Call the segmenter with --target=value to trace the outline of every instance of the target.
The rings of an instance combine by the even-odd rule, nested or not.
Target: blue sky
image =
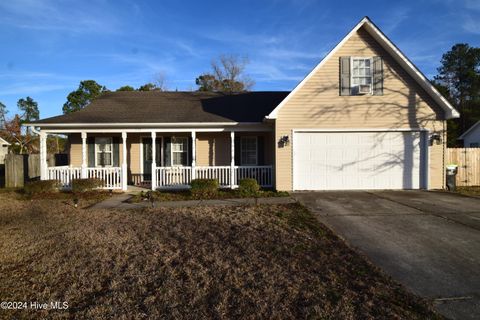
[[[358,1],[271,0],[241,1],[144,1],[122,0],[113,1],[27,0],[0,1],[0,101],[7,105],[11,117],[16,111],[16,100],[29,95],[38,102],[42,118],[59,114],[69,92],[76,89],[80,80],[93,79],[113,90],[123,85],[138,86],[155,79],[157,74],[164,74],[168,89],[188,90],[195,89],[194,77],[209,70],[211,60],[221,54],[236,54],[249,57],[248,74],[257,82],[253,90],[291,90],[321,59],[363,16],[368,15],[429,78],[434,76],[442,54],[458,41],[480,47],[480,0],[364,1],[364,6]]]

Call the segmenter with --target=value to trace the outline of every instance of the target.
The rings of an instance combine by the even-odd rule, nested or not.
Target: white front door
[[[382,189],[419,189],[423,183],[421,165],[422,150],[421,132],[415,131],[400,132],[387,131],[383,132],[295,132],[293,140],[293,190],[329,190]]]

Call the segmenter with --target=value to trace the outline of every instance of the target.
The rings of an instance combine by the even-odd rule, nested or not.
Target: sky
[[[195,77],[210,70],[210,62],[223,53],[248,57],[247,73],[255,82],[254,90],[292,90],[347,33],[365,16],[369,16],[378,27],[431,79],[435,75],[442,55],[456,43],[467,43],[473,46],[480,46],[480,0],[362,1],[269,0],[237,1],[184,1],[100,0],[96,1],[44,0],[0,0],[0,101],[7,105],[11,117],[18,111],[16,105],[18,99],[30,96],[38,102],[41,118],[61,114],[68,93],[76,89],[81,80],[93,79],[112,91],[126,84],[135,87],[154,80],[162,74],[169,90],[195,90]]]

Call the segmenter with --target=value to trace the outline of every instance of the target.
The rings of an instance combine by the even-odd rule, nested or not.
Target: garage
[[[341,190],[418,189],[427,187],[427,182],[428,166],[427,161],[425,132],[419,131],[397,131],[323,132],[319,131],[311,132],[293,131],[293,190]]]

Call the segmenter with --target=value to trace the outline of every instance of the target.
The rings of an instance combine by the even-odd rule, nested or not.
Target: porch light
[[[285,136],[280,137],[279,142],[279,147],[284,147],[289,145],[290,141],[289,140],[289,136],[287,135],[283,135]]]
[[[430,146],[432,146],[435,140],[437,144],[441,144],[442,140],[441,135],[437,133],[433,133],[431,134],[430,134],[429,138],[429,142]]]

